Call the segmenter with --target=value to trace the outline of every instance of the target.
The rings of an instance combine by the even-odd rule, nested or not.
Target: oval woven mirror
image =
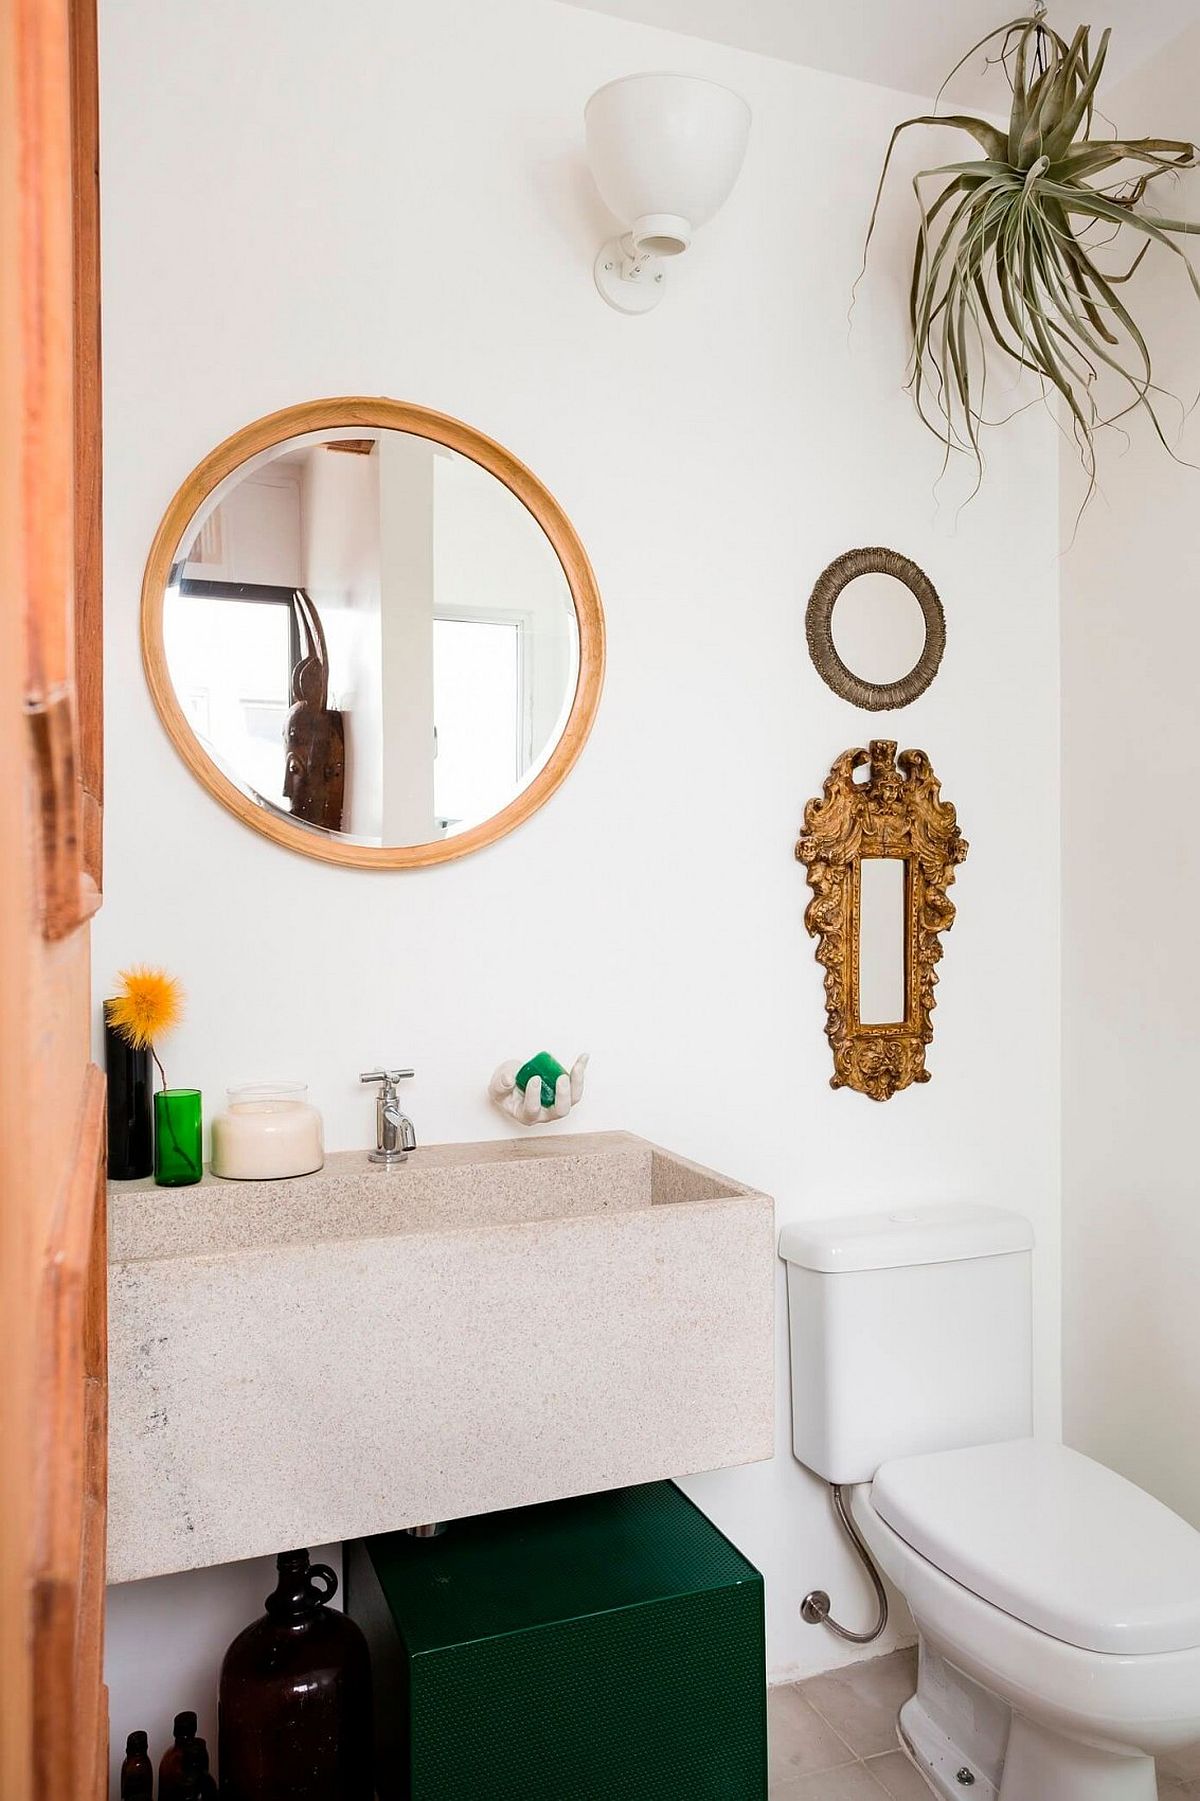
[[[937,672],[945,647],[945,620],[938,594],[922,569],[908,558],[883,546],[849,550],[827,566],[814,587],[806,612],[806,634],[812,662],[825,683],[841,698],[869,711],[895,710],[909,704],[927,689]]]

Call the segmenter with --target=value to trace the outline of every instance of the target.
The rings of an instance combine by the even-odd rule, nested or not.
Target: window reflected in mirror
[[[532,758],[535,727],[527,700],[532,691],[526,675],[529,658],[528,627],[523,619],[453,617],[435,614],[433,672],[435,753],[434,760],[434,813],[439,831],[448,832],[471,820],[487,818],[505,805]]]
[[[168,608],[168,641],[172,667],[182,673],[177,695],[194,734],[228,767],[240,769],[250,787],[277,807],[283,808],[284,761],[281,752],[288,713],[292,634],[290,607],[249,598],[227,598],[201,592],[190,593],[186,606]]]

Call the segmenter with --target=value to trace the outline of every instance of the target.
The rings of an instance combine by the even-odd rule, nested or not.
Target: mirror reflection
[[[182,537],[164,596],[163,631],[169,677],[188,724],[210,758],[252,801],[310,828],[365,845],[410,846],[454,836],[495,816],[532,782],[556,748],[571,710],[579,672],[578,622],[566,574],[542,527],[508,486],[467,456],[413,432],[356,427],[317,431],[286,440],[237,467],[208,497]]]
[[[838,595],[831,614],[830,629],[835,649],[845,666],[863,681],[880,685],[898,682],[917,666],[925,646],[926,622],[917,598],[902,580],[882,572],[868,572],[848,582]]]
[[[906,863],[904,858],[864,857],[859,862],[859,922],[858,971],[859,1023],[863,1025],[895,1025],[904,1023],[906,1011],[905,959]]]

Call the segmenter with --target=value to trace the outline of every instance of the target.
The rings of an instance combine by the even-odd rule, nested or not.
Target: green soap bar
[[[541,1078],[541,1097],[543,1106],[549,1108],[554,1104],[556,1080],[567,1072],[555,1058],[546,1052],[539,1052],[519,1069],[515,1079],[516,1087],[523,1093],[530,1080],[537,1075]]]

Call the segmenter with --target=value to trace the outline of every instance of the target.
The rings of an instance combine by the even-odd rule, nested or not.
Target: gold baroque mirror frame
[[[814,587],[806,611],[806,636],[811,660],[825,684],[842,699],[868,711],[896,710],[913,702],[930,686],[939,669],[945,648],[945,619],[941,601],[930,579],[916,563],[896,551],[879,546],[851,549],[825,567]],[[902,584],[915,599],[924,623],[924,641],[914,666],[894,680],[886,682],[868,681],[847,666],[834,642],[833,621],[835,605],[852,581],[879,574]]]
[[[547,801],[576,763],[593,724],[603,683],[606,629],[597,584],[581,541],[559,504],[539,479],[505,447],[461,421],[420,406],[382,397],[337,397],[300,403],[263,417],[224,440],[182,483],[157,530],[146,567],[141,600],[141,651],[150,692],[167,733],[190,771],[228,811],[273,842],[325,862],[365,868],[421,867],[461,857],[509,834]],[[524,748],[524,760],[490,816],[431,820],[445,835],[417,831],[392,842],[341,827],[344,790],[353,774],[354,715],[329,681],[335,646],[327,648],[321,610],[293,572],[283,584],[273,575],[244,582],[242,568],[217,571],[236,580],[186,581],[215,511],[250,471],[282,469],[302,445],[353,453],[325,460],[329,471],[364,467],[373,447],[383,455],[384,440],[413,447],[425,439],[438,457],[449,457],[478,485],[481,470],[496,481],[516,525],[542,547],[516,553],[514,584],[524,578],[530,554],[554,572],[571,640],[555,725]],[[279,764],[281,792],[266,800],[253,782],[213,752],[181,702],[168,653],[165,607],[188,588],[217,592],[222,600],[269,597],[278,602],[271,628],[278,643],[290,622],[289,677],[274,670],[273,712],[263,726],[260,706],[254,727],[269,742],[272,783]],[[486,607],[458,607],[468,623],[516,620],[518,611],[488,595]],[[455,572],[460,592],[489,567],[490,543],[472,548],[474,570]],[[440,743],[432,716],[418,739],[436,760]],[[469,693],[459,708],[460,730],[468,739],[473,731]],[[293,753],[298,732],[311,767],[302,767]],[[496,503],[484,500],[482,515],[496,525]],[[545,669],[544,643],[539,640],[530,656]],[[526,684],[523,663],[513,691]]]
[[[924,751],[909,748],[898,755],[895,741],[872,741],[869,748],[849,749],[835,760],[820,797],[808,801],[795,857],[805,864],[812,897],[805,914],[806,929],[818,941],[815,956],[825,970],[826,1028],[834,1059],[833,1088],[849,1087],[881,1102],[911,1084],[929,1081],[924,1049],[933,1038],[932,1016],[942,933],[952,926],[956,909],[946,893],[969,849],[957,825],[955,808],[940,798],[940,784]],[[901,999],[901,1018],[863,1019],[864,928],[864,866],[884,858],[902,864],[899,917],[882,933],[900,961],[893,990]],[[865,768],[866,780],[854,779]]]

